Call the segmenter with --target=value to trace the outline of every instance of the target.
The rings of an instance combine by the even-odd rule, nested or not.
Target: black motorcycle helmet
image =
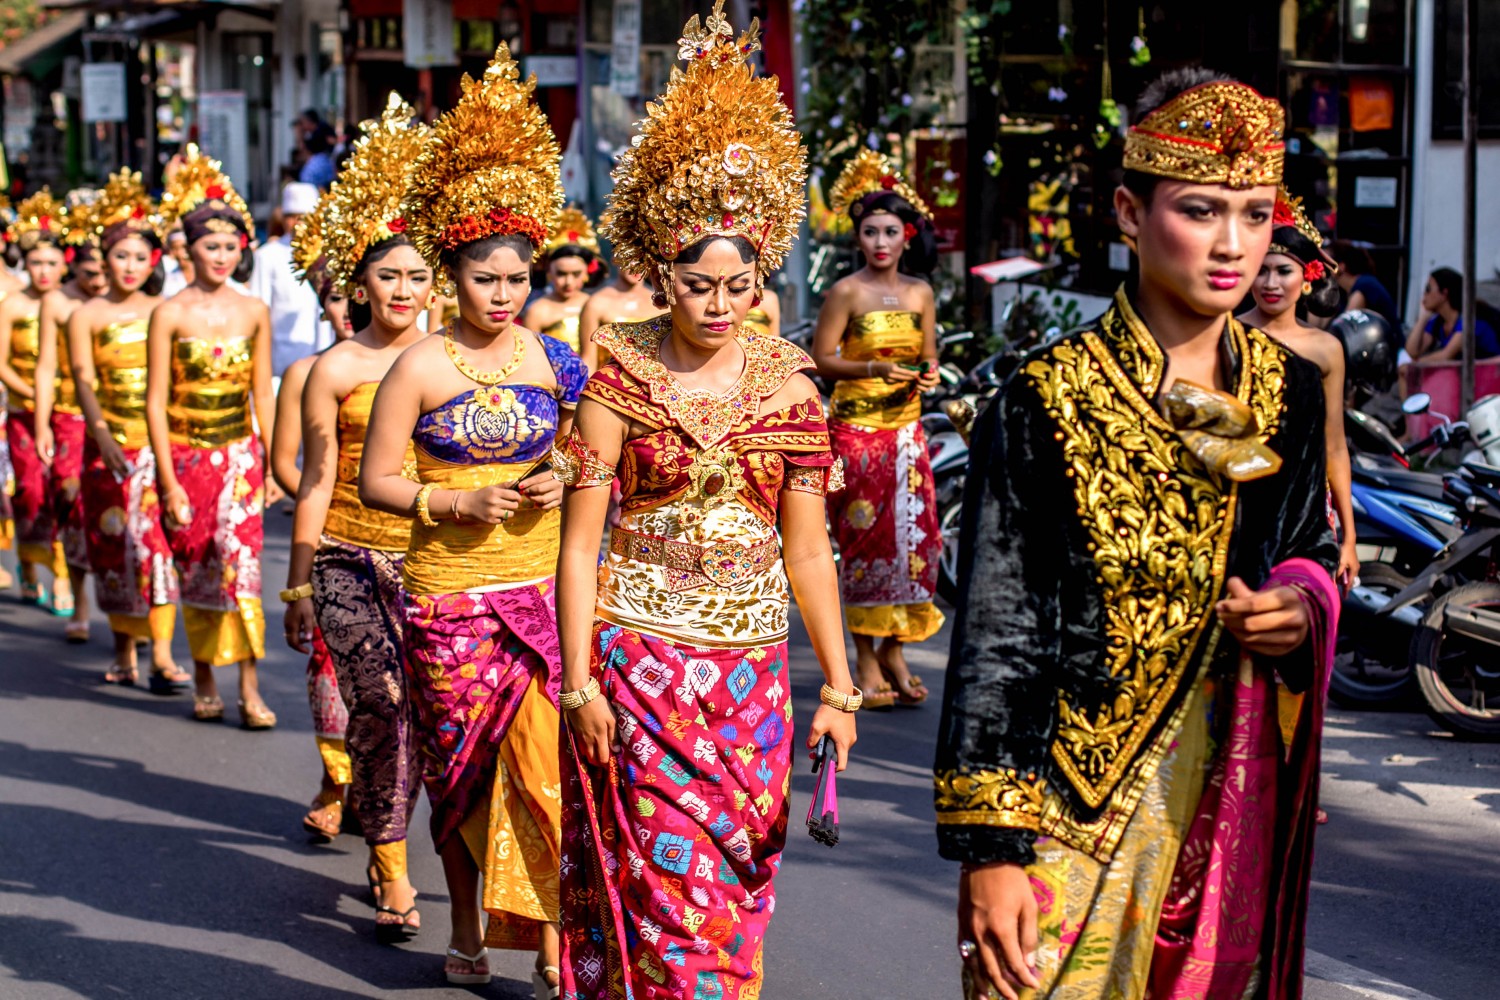
[[[1329,326],[1328,332],[1337,337],[1343,345],[1346,361],[1346,382],[1374,394],[1387,391],[1394,383],[1397,371],[1397,359],[1400,347],[1396,333],[1385,318],[1375,312],[1364,310],[1350,310],[1337,317]]]

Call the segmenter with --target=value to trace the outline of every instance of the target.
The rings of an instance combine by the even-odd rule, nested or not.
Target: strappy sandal
[[[194,694],[193,719],[200,722],[222,722],[224,717],[224,705],[222,699],[217,696],[206,697]]]
[[[928,699],[930,693],[920,678],[909,674],[904,682],[900,681],[892,670],[882,664],[881,669],[882,674],[889,683],[897,698],[897,703],[905,707],[914,707],[924,702]]]
[[[123,686],[134,686],[138,681],[138,666],[133,666],[126,668],[122,667],[117,663],[113,663],[103,676],[103,682],[109,684],[117,684]]]
[[[454,985],[488,985],[492,979],[492,974],[488,971],[483,972],[457,973],[444,969],[447,982]],[[470,964],[476,970],[479,962],[487,960],[487,949],[483,946],[473,955],[466,955],[450,945],[447,950],[447,956]]]
[[[75,619],[66,625],[64,631],[64,640],[70,644],[86,644],[90,637],[90,625],[88,621],[79,621]]]
[[[411,906],[404,910],[399,911],[391,907],[383,905],[376,906],[377,921],[375,927],[377,941],[384,944],[397,944],[409,941],[420,933],[420,925],[414,926],[408,922],[412,914],[420,915],[415,901]],[[378,918],[381,913],[396,916],[399,921],[381,923]]]
[[[70,593],[65,596],[57,594],[55,587],[49,609],[52,615],[59,617],[67,617],[74,614],[76,608],[75,597]]]
[[[330,843],[341,833],[345,805],[341,795],[328,800],[321,794],[313,801],[311,810],[304,816],[302,824],[305,831],[312,835],[314,843]]]
[[[39,606],[45,604],[48,597],[46,586],[40,582],[30,583],[22,580],[20,586],[21,593],[20,600],[21,604]]]
[[[254,708],[247,707],[245,701],[239,700],[238,706],[241,717],[241,728],[252,731],[266,731],[274,728],[277,721],[277,715],[264,705]]]
[[[884,712],[893,710],[897,700],[897,692],[888,684],[882,683],[871,689],[862,689],[863,694],[862,711],[869,711]]]
[[[148,689],[151,694],[159,696],[175,696],[184,692],[189,686],[192,679],[191,675],[174,666],[169,669],[153,669],[149,677]]]
[[[532,977],[535,1000],[557,1000],[560,996],[560,970],[557,966],[547,965],[534,972]],[[559,980],[557,984],[550,983],[547,978],[548,972],[557,976]]]

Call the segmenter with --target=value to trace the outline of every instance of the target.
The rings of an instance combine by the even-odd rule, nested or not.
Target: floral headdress
[[[79,256],[90,257],[97,256],[99,252],[96,206],[100,196],[100,190],[92,188],[75,188],[65,196],[62,218],[62,241],[66,262],[71,263]]]
[[[118,241],[128,236],[138,234],[154,238],[159,244],[161,235],[157,230],[153,203],[145,191],[140,173],[123,169],[110,176],[95,206],[95,222],[102,246],[106,251]]]
[[[723,12],[723,0],[717,0],[712,13],[701,26],[696,15],[686,24],[677,55],[688,68],[673,68],[666,92],[647,107],[647,116],[613,172],[615,187],[610,197],[610,215],[601,232],[613,243],[615,266],[634,273],[651,273],[659,289],[669,289],[671,266],[685,248],[712,237],[744,237],[758,251],[757,284],[785,261],[805,213],[806,153],[775,78],[756,76],[748,57],[760,47],[758,18],[737,40]]]
[[[223,171],[220,162],[202,154],[196,144],[188,144],[185,156],[171,169],[161,200],[162,229],[167,231],[180,222],[190,244],[212,232],[240,234],[242,247],[249,247],[255,231],[254,222],[244,201]]]
[[[599,253],[599,244],[593,225],[588,218],[577,206],[569,205],[564,207],[558,217],[551,234],[542,247],[544,253],[549,254],[564,246],[572,245],[581,247],[595,254]]]
[[[5,241],[15,245],[24,253],[29,252],[43,242],[61,246],[64,233],[63,207],[53,198],[49,188],[45,187],[30,197],[22,200],[16,208],[16,215],[5,231]]]
[[[1127,132],[1123,164],[1125,169],[1191,183],[1221,185],[1240,190],[1281,181],[1284,162],[1284,111],[1279,103],[1236,81],[1217,81],[1190,88],[1149,114]]]
[[[893,195],[906,201],[922,216],[931,220],[932,213],[921,197],[903,178],[884,154],[862,147],[856,156],[848,161],[831,189],[829,208],[837,217],[858,219],[867,211],[871,204],[885,194]]]
[[[290,245],[292,270],[296,276],[310,285],[321,299],[325,297],[332,289],[323,235],[330,204],[330,196],[326,193],[321,195],[313,211],[302,216],[294,227]]]
[[[428,139],[429,128],[413,121],[416,112],[393,91],[380,118],[361,123],[362,135],[327,195],[319,203],[322,254],[326,256],[329,281],[347,295],[353,292],[354,275],[370,247],[408,231],[402,201],[407,190],[409,173]]]
[[[1294,196],[1283,185],[1278,187],[1277,199],[1273,212],[1273,230],[1269,253],[1281,254],[1290,257],[1303,267],[1304,280],[1308,282],[1318,281],[1331,272],[1336,273],[1338,269],[1336,262],[1323,248],[1323,236],[1307,216],[1302,204],[1302,199]]]
[[[401,211],[415,247],[435,269],[442,269],[444,254],[493,235],[516,234],[524,236],[536,249],[544,244],[563,201],[559,146],[544,115],[534,100],[535,77],[523,81],[507,45],[502,42],[485,73],[477,80],[464,75],[460,101],[432,125],[424,146],[411,171],[411,182]]]

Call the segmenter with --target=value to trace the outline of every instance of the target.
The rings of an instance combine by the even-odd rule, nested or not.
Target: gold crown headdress
[[[167,230],[204,208],[212,209],[216,216],[206,221],[203,227],[208,232],[240,232],[252,241],[255,230],[254,222],[244,201],[222,170],[221,163],[201,153],[198,145],[189,143],[184,158],[175,164],[167,180],[161,200],[162,228]]]
[[[716,0],[712,14],[700,25],[697,15],[690,19],[679,42],[678,58],[688,63],[686,71],[674,66],[666,92],[647,107],[648,115],[612,173],[616,185],[610,197],[611,214],[601,231],[613,243],[615,266],[634,273],[652,273],[658,288],[668,288],[671,264],[685,248],[711,237],[744,237],[756,248],[758,283],[785,261],[805,213],[806,151],[781,96],[776,77],[756,76],[747,58],[760,47],[758,18],[737,40],[723,12],[723,0]]]
[[[1133,125],[1126,137],[1123,168],[1190,183],[1220,185],[1240,190],[1281,181],[1284,159],[1284,111],[1279,103],[1236,81],[1215,81],[1186,90]]]
[[[543,253],[550,254],[563,246],[577,245],[598,255],[599,251],[599,244],[593,225],[585,214],[574,204],[564,207],[558,217],[551,234],[542,247]]]
[[[346,293],[351,293],[355,271],[371,246],[408,231],[402,203],[407,189],[408,174],[427,141],[429,130],[424,124],[413,124],[414,110],[393,91],[380,118],[361,122],[362,137],[320,206],[327,205],[321,233],[330,281]]]
[[[919,214],[931,220],[932,214],[918,193],[907,183],[885,155],[867,148],[861,148],[857,155],[848,161],[831,189],[829,209],[841,219],[857,217],[863,211],[862,202],[869,195],[881,192],[889,192],[908,202]]]
[[[486,71],[477,81],[464,74],[460,101],[431,126],[424,148],[411,169],[411,180],[402,209],[410,237],[420,253],[435,268],[441,268],[444,253],[474,241],[501,234],[523,234],[536,249],[544,244],[562,203],[560,149],[544,114],[534,100],[535,77],[522,81],[507,45],[502,42]]]
[[[64,233],[63,207],[53,197],[49,188],[43,187],[40,191],[20,202],[16,207],[16,216],[5,231],[5,241],[15,244],[23,253],[28,252],[44,241],[61,244]]]
[[[95,206],[95,226],[105,248],[130,234],[149,234],[160,238],[153,215],[154,207],[143,186],[141,174],[125,168],[110,176]]]
[[[294,227],[290,245],[292,270],[295,276],[313,286],[322,295],[322,287],[327,278],[327,261],[323,236],[330,204],[330,197],[326,193],[321,195],[313,211],[302,216]]]
[[[1337,264],[1323,248],[1323,236],[1306,214],[1301,198],[1291,195],[1284,185],[1279,185],[1273,216],[1273,236],[1268,252],[1280,254],[1293,258],[1303,267],[1305,281],[1320,280],[1330,270],[1337,272]],[[1299,238],[1311,246],[1296,246]]]
[[[97,218],[96,209],[101,191],[93,188],[75,188],[65,196],[62,218],[63,244],[70,262],[77,250],[87,247],[97,253]]]

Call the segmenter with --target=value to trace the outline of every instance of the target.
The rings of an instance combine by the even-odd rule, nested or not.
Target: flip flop
[[[455,973],[445,969],[445,977],[450,984],[457,985],[488,985],[491,981],[493,975],[489,972]],[[447,950],[448,957],[455,958],[475,966],[487,958],[487,949],[482,947],[472,955],[467,955],[450,946]]]

